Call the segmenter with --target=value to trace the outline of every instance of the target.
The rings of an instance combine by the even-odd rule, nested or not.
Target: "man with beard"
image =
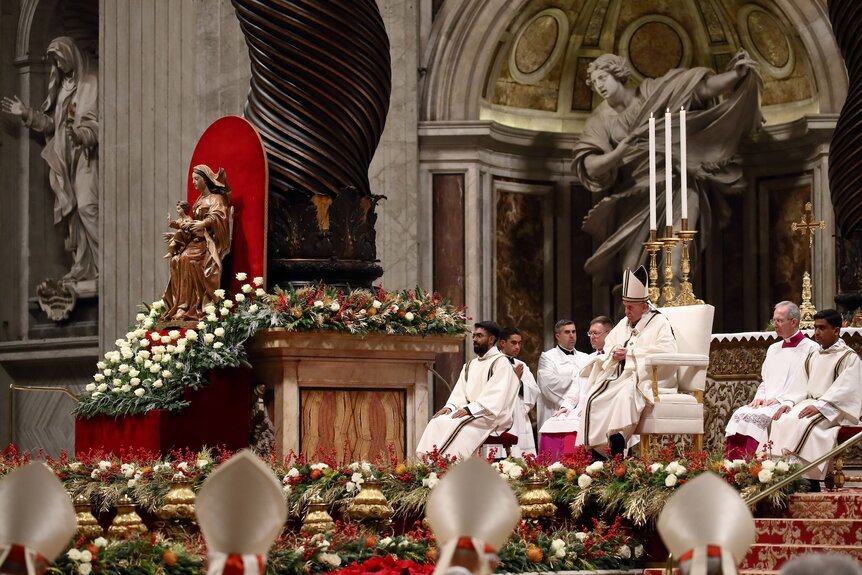
[[[473,454],[491,433],[501,433],[512,427],[514,406],[519,387],[519,379],[507,358],[495,345],[500,338],[500,329],[494,321],[476,322],[472,335],[473,349],[478,357],[466,363],[445,406],[435,414],[429,422],[417,446],[418,455],[436,450],[443,455],[468,457]]]

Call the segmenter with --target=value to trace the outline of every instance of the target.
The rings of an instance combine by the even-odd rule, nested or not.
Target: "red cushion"
[[[838,433],[837,440],[839,444],[853,437],[862,432],[862,426],[840,426]]]
[[[505,432],[497,436],[492,435],[487,438],[483,444],[484,445],[493,445],[512,446],[517,444],[518,440],[517,436],[509,433]]]
[[[231,192],[230,201],[234,211],[231,249],[222,278],[222,286],[232,293],[237,292],[243,283],[235,279],[235,273],[246,272],[250,280],[257,276],[266,277],[267,195],[268,169],[265,150],[257,130],[246,120],[237,116],[226,116],[215,121],[207,128],[196,145],[189,167],[187,200],[192,205],[199,195],[191,180],[194,165],[205,164],[217,173],[220,167],[224,167]]]

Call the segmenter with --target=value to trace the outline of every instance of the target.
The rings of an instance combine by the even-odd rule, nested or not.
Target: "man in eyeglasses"
[[[761,370],[761,382],[757,389],[754,399],[748,404],[740,407],[733,413],[726,428],[726,458],[732,460],[750,457],[757,452],[766,441],[773,416],[781,406],[780,402],[777,398],[786,391],[808,353],[817,349],[817,344],[806,337],[799,329],[800,311],[797,305],[789,301],[782,301],[775,305],[772,320],[776,334],[780,339],[768,348]]]

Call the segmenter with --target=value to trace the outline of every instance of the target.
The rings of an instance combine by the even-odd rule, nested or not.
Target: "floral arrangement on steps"
[[[382,287],[344,291],[322,284],[286,290],[276,288],[270,294],[263,289],[263,278],[257,277],[242,285],[239,292],[230,296],[222,290],[216,290],[217,301],[204,308],[208,316],[193,329],[156,330],[165,306],[161,300],[142,307],[125,338],[116,340],[116,349],[106,353],[75,410],[76,417],[89,418],[102,413],[113,416],[144,413],[156,409],[176,411],[188,406],[182,394],[185,389],[198,389],[206,384],[206,373],[211,369],[248,366],[244,343],[258,331],[267,328],[282,328],[289,331],[337,331],[355,334],[382,333],[393,335],[462,335],[468,332],[466,312],[436,294],[420,290],[385,291]],[[239,272],[237,280],[247,281],[247,275]]]
[[[656,462],[633,458],[592,464],[586,451],[564,461],[551,463],[534,457],[508,459],[496,464],[517,495],[523,493],[538,479],[546,481],[551,498],[558,508],[556,516],[540,520],[546,526],[582,520],[595,511],[612,521],[619,515],[636,527],[647,526],[656,519],[665,501],[678,487],[706,469],[717,473],[745,497],[759,492],[799,468],[798,464],[760,459],[727,461],[719,454],[688,453],[678,458],[670,447],[661,451]],[[395,519],[403,524],[422,517],[427,496],[456,460],[433,453],[418,461],[399,462],[393,452],[375,462],[337,462],[334,452],[319,453],[309,458],[302,454],[289,453],[283,460],[271,455],[264,458],[283,487],[291,522],[300,522],[313,496],[320,496],[335,515],[342,514],[367,479],[380,479],[382,492],[393,509]],[[106,512],[126,494],[144,511],[151,514],[161,507],[172,483],[188,480],[196,490],[209,473],[230,456],[229,452],[216,449],[199,452],[175,451],[163,457],[145,452],[128,452],[115,455],[93,452],[76,460],[63,453],[58,459],[38,454],[55,472],[73,497],[84,495],[97,512]],[[0,453],[0,476],[30,460],[32,456],[11,446]],[[789,494],[807,489],[807,481],[801,480],[786,487],[773,498],[772,504],[780,508]]]

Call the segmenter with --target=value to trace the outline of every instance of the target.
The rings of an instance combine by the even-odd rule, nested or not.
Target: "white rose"
[[[225,335],[225,331],[223,327],[218,327],[213,331],[214,335],[218,337],[222,337]]]
[[[105,363],[103,361],[99,361],[97,364],[97,369],[102,370],[106,368],[107,367]]]
[[[583,532],[577,532],[575,535],[576,539],[577,539],[582,542],[587,539],[587,534]]]
[[[665,469],[668,473],[673,474],[677,474],[678,472],[679,465],[677,461],[673,461],[669,463],[668,463]]]
[[[100,460],[98,464],[98,468],[101,470],[106,470],[112,467],[112,462],[107,460]]]
[[[137,483],[137,479],[135,478],[131,478],[133,479],[129,479],[127,483],[127,488],[131,488],[135,487]]]
[[[200,330],[202,330],[206,328],[206,323],[202,321],[197,323],[197,328]],[[214,317],[211,321],[215,321],[215,319]],[[208,316],[208,321],[210,321]]]
[[[578,484],[579,488],[584,489],[590,486],[593,480],[589,475],[585,474],[581,474],[578,478]]]
[[[230,311],[228,307],[225,307],[220,310],[220,315],[223,316],[223,317],[228,315]]]
[[[637,560],[638,559],[643,556],[644,552],[644,547],[641,545],[639,545],[634,548],[634,556]]]
[[[175,350],[177,354],[181,354],[185,353],[186,349],[186,346],[184,345],[178,345]]]
[[[197,467],[202,469],[203,468],[210,464],[210,461],[204,459],[201,459],[197,460],[196,465]]]
[[[774,461],[770,460],[764,460],[762,463],[762,469],[771,470],[772,470],[776,467],[776,463]]]
[[[186,470],[188,469],[188,463],[184,461],[177,464],[177,468],[185,471]]]
[[[777,462],[775,468],[776,471],[781,473],[785,473],[789,471],[789,466],[786,462],[782,460]]]
[[[255,295],[259,297],[263,297],[266,293],[266,291],[265,290],[261,288],[257,288],[255,291]]]
[[[327,564],[333,567],[337,567],[341,565],[341,559],[338,554],[330,553],[321,553],[319,557],[322,562]]]
[[[132,368],[134,369],[130,369],[128,373],[130,377],[136,377],[138,376],[140,372],[136,369]]]
[[[219,299],[223,299],[225,296],[225,290],[223,289],[218,289],[214,291],[214,295]]]
[[[107,384],[103,383],[100,383],[97,388],[97,392],[101,393],[105,392],[108,388]]]
[[[665,485],[668,487],[673,487],[677,482],[677,476],[673,474],[669,474],[666,478],[665,481]]]
[[[220,349],[224,346],[223,342],[219,341],[214,343],[213,346],[214,349]]]
[[[732,462],[734,466],[734,467],[738,467],[746,465],[746,461],[743,459],[736,459]]]
[[[101,382],[105,380],[105,376],[103,374],[99,373],[94,375],[94,380],[97,382]]]
[[[628,559],[631,558],[632,552],[631,554],[631,549],[627,546],[623,545],[625,546],[620,547],[618,551],[618,556],[624,559]]]
[[[139,350],[137,354],[137,356],[143,359],[148,359],[151,355],[150,351],[146,350]]]
[[[164,303],[162,300],[158,300],[154,302],[153,301],[152,308],[158,310],[164,307]]]
[[[89,392],[95,391],[97,387],[95,383],[89,383],[91,384],[87,384],[85,388],[86,391]]]
[[[161,376],[166,379],[168,379],[172,377],[172,372],[169,370],[164,370],[161,372]]]
[[[125,393],[130,391],[131,389],[130,385],[127,384],[120,387],[120,391]]]
[[[649,469],[651,473],[655,473],[662,470],[664,466],[660,463],[654,463],[649,466]]]
[[[356,484],[350,481],[348,481],[345,485],[345,489],[348,493],[352,493],[357,488]]]
[[[67,557],[70,559],[74,561],[80,561],[81,557],[81,551],[75,548],[72,548],[67,551]]]
[[[141,340],[140,344],[142,347],[146,347],[150,345],[150,340],[148,339],[145,339]]]
[[[196,331],[190,329],[185,333],[185,338],[190,341],[195,341],[198,339],[198,335]]]
[[[398,305],[394,304],[392,304],[389,308],[389,310],[393,312],[397,312],[399,309]]]
[[[242,272],[240,272],[235,275],[235,278],[240,281],[245,281],[247,278],[248,277],[246,273]]]
[[[566,468],[563,464],[558,461],[552,464],[548,467],[548,471],[552,473],[565,470]]]
[[[161,379],[158,379],[152,383],[152,387],[157,389],[162,387],[163,385],[163,383]]]
[[[92,479],[98,479],[100,472],[100,470],[98,469],[93,469],[90,475]]]
[[[293,478],[298,477],[300,474],[299,470],[295,468],[292,468],[288,471],[287,476]]]
[[[146,314],[142,313],[138,313],[136,316],[136,321],[140,322],[144,320],[147,316]]]
[[[382,547],[386,547],[393,543],[392,542],[392,537],[385,537],[378,542],[378,545]]]
[[[149,371],[154,374],[159,373],[160,369],[161,371],[161,366],[158,364],[150,364]]]
[[[334,312],[335,312],[339,311],[340,307],[339,303],[334,301],[330,306],[330,308],[329,309]]]
[[[355,472],[351,477],[351,481],[352,481],[357,484],[359,484],[364,483],[364,478],[361,472]]]
[[[591,475],[603,469],[604,465],[602,461],[597,461],[586,467],[586,473]]]
[[[108,542],[104,537],[97,537],[93,542],[97,547],[101,548],[106,546]]]
[[[243,284],[245,285],[241,286],[241,291],[244,293],[251,293],[254,289],[251,285],[247,284]]]
[[[175,340],[179,339],[181,335],[179,330],[170,330],[168,334],[170,340]]]
[[[237,302],[244,302],[246,298],[242,293],[236,293],[234,297]]]
[[[146,328],[152,328],[154,324],[154,320],[149,317],[144,320],[142,325]]]
[[[144,388],[137,388],[136,390],[135,388],[134,395],[136,395],[138,397],[142,397],[146,393]]]
[[[134,387],[140,385],[141,381],[139,378],[135,377],[130,379],[130,385]]]
[[[264,283],[264,278],[260,276],[255,276],[252,281],[255,286],[262,286]]]
[[[523,469],[517,465],[513,465],[511,469],[508,472],[508,476],[512,479],[516,479],[522,475],[523,475]]]
[[[126,364],[121,364],[118,369],[121,373],[127,373],[129,370],[129,366]]]
[[[758,474],[758,480],[762,483],[767,483],[771,482],[773,478],[773,474],[772,470],[763,468]]]
[[[208,304],[208,305],[204,307],[203,311],[207,314],[214,314],[216,311],[216,307],[212,304]]]
[[[376,309],[380,309],[382,306],[382,302],[379,301],[375,299],[374,301],[373,299],[372,307]]]
[[[211,344],[215,339],[215,335],[211,334],[212,333],[208,333],[204,335],[204,342],[208,344]]]
[[[317,301],[314,301],[313,306],[316,308],[322,308],[324,305],[323,301],[319,300],[315,300]]]
[[[412,312],[407,312],[404,317],[405,320],[409,322],[412,322],[415,316],[414,315]]]
[[[440,481],[436,473],[437,472],[432,472],[425,478],[424,478],[422,482],[424,487],[431,489],[433,489]]]
[[[234,303],[232,300],[231,300],[228,299],[223,302],[223,309],[229,309],[233,307]]]
[[[253,304],[249,306],[248,311],[251,313],[255,313],[258,311],[259,307],[257,304]]]
[[[112,384],[115,386],[119,386],[122,385],[122,380],[118,378],[116,378],[112,380]]]

